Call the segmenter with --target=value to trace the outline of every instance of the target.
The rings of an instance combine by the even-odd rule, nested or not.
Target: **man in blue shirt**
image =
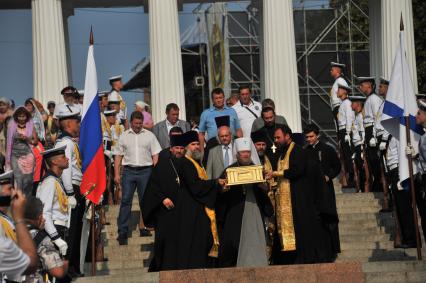
[[[204,147],[204,155],[203,161],[207,160],[209,149],[213,147],[219,143],[216,138],[217,134],[217,126],[215,120],[216,117],[221,116],[230,116],[230,127],[232,135],[238,137],[242,137],[243,135],[241,127],[239,122],[238,117],[234,109],[229,107],[225,105],[225,97],[223,89],[219,88],[214,88],[211,93],[211,98],[213,106],[203,111],[200,118],[199,131],[199,137],[200,147],[202,150]],[[207,140],[205,149],[204,145]]]

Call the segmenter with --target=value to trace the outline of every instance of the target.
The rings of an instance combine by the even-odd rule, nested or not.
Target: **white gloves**
[[[346,134],[344,139],[346,143],[349,143],[350,144],[351,139],[349,135],[350,134]]]
[[[413,157],[417,154],[416,153],[412,145],[407,145],[405,149],[405,152],[407,156],[409,156]]]
[[[372,137],[369,141],[369,146],[371,147],[375,147],[377,145],[377,141],[375,137]]]
[[[52,242],[58,247],[58,248],[61,254],[64,256],[67,254],[67,250],[68,246],[66,242],[60,238],[57,239]]]
[[[386,142],[382,141],[379,145],[379,150],[382,151],[386,150]]]
[[[76,207],[77,203],[77,202],[74,196],[69,196],[68,199],[68,206],[72,209],[74,209]]]
[[[356,157],[356,153],[353,153],[351,157],[351,159],[355,161]]]

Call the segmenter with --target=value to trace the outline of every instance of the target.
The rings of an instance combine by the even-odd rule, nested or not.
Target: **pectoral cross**
[[[271,147],[273,153],[275,153],[277,148],[274,143]]]
[[[177,184],[180,185],[180,179],[178,175],[175,180],[176,180]]]

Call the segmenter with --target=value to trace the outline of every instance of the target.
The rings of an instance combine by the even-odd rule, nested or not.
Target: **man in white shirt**
[[[344,85],[338,84],[338,96],[342,101],[339,107],[338,116],[338,138],[342,152],[344,164],[345,171],[349,176],[348,182],[348,186],[352,186],[354,179],[354,173],[351,160],[351,137],[352,127],[355,120],[355,114],[351,107],[352,102],[348,99],[348,95],[351,90],[350,88]]]
[[[118,240],[120,245],[127,245],[128,232],[129,228],[129,221],[131,214],[131,208],[133,196],[136,188],[138,193],[139,205],[142,206],[142,197],[151,173],[152,167],[158,162],[158,155],[161,150],[161,147],[153,133],[143,128],[143,116],[141,112],[136,111],[131,114],[130,128],[120,136],[117,150],[115,154],[115,184],[122,184],[122,197],[119,215],[117,220],[118,228]],[[141,216],[140,227],[140,236],[150,236],[151,234],[145,227]],[[123,166],[122,175],[122,179],[120,173],[122,165]]]
[[[372,191],[382,191],[383,185],[382,187],[381,180],[380,163],[378,151],[378,145],[377,134],[375,126],[378,122],[380,118],[380,108],[384,100],[375,93],[375,77],[357,77],[359,84],[359,89],[367,98],[364,107],[364,121],[365,137],[366,153],[368,161],[370,173],[370,179],[372,179]]]
[[[258,102],[253,100],[251,97],[251,90],[249,86],[240,86],[239,89],[239,100],[236,104],[231,107],[236,111],[243,133],[243,137],[250,137],[253,123],[255,119],[257,119],[261,114],[262,105]]]
[[[332,88],[330,91],[330,100],[333,116],[337,123],[337,116],[339,109],[339,107],[342,102],[342,101],[338,96],[338,85],[348,86],[348,82],[344,79],[343,74],[343,69],[345,68],[345,64],[338,63],[334,62],[331,62],[330,74],[333,78],[335,80],[333,84]]]
[[[4,204],[9,203],[12,198],[11,207],[12,217],[14,221],[17,243],[16,243],[5,235],[2,225],[0,225],[0,282],[5,275],[9,278],[16,278],[21,275],[33,273],[37,267],[38,260],[34,243],[28,230],[24,218],[26,199],[22,192],[14,189],[11,196],[4,195],[0,196],[0,202]],[[6,174],[11,174],[8,172],[0,176],[1,179]],[[0,184],[0,193],[2,193],[2,189]]]

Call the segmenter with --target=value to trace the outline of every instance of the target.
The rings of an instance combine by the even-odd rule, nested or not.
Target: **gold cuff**
[[[284,173],[283,171],[279,172],[281,171],[273,171],[272,175],[274,178],[277,177],[283,177]]]

